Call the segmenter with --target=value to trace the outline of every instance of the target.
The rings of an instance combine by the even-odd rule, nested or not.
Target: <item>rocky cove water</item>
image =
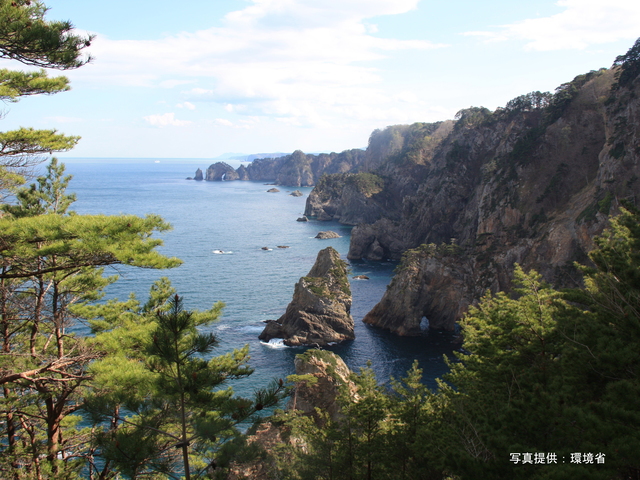
[[[72,208],[80,214],[158,214],[173,225],[173,230],[161,235],[164,243],[160,253],[180,258],[184,263],[180,267],[165,271],[119,268],[120,280],[108,288],[108,298],[126,299],[131,291],[144,303],[153,281],[163,276],[168,277],[189,309],[207,309],[217,300],[226,303],[222,318],[212,327],[219,340],[217,355],[248,344],[255,374],[231,385],[238,394],[250,395],[254,389],[264,387],[272,378],[283,378],[295,372],[293,360],[305,347],[285,347],[277,342],[268,345],[257,340],[266,320],[279,318],[291,300],[295,283],[310,270],[320,249],[332,246],[346,259],[351,227],[332,222],[296,222],[304,210],[309,187],[298,188],[305,196],[297,197],[288,195],[297,188],[279,186],[280,193],[266,193],[270,187],[259,182],[198,182],[186,179],[199,167],[206,167],[204,161],[178,161],[146,159],[62,159],[73,178],[68,188],[78,196]],[[450,355],[457,347],[451,344],[452,334],[435,331],[420,337],[400,337],[363,324],[361,320],[381,298],[391,277],[395,264],[391,262],[361,262],[350,262],[353,303],[351,312],[355,322],[356,340],[327,348],[342,357],[350,369],[357,370],[370,360],[379,382],[386,383],[392,377],[401,378],[417,358],[428,386],[435,387],[435,379],[447,371],[442,354]],[[334,239],[314,239],[321,230],[333,230],[342,236]],[[355,275],[366,275],[370,280],[353,280]],[[78,325],[79,333],[88,333],[86,326]]]

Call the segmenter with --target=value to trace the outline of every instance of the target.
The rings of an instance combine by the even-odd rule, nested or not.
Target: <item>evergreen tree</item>
[[[48,21],[44,18],[47,8],[42,2],[35,0],[0,0],[0,58],[16,60],[25,64],[62,70],[78,68],[92,59],[83,56],[80,51],[91,44],[92,36],[83,37],[71,33],[73,26],[70,22]],[[0,194],[6,194],[6,190],[24,183],[24,178],[31,175],[31,168],[42,161],[45,155],[54,151],[67,151],[77,143],[79,137],[61,135],[55,130],[35,130],[31,128],[21,128],[10,132],[0,132]],[[64,76],[49,78],[44,70],[29,72],[0,69],[0,100],[7,102],[17,102],[21,97],[42,94],[55,94],[69,89],[68,81]]]
[[[563,364],[571,391],[564,393],[571,400],[570,414],[577,434],[581,439],[584,451],[597,451],[606,454],[606,467],[618,473],[621,478],[640,478],[640,404],[640,299],[640,210],[628,204],[618,216],[611,219],[609,229],[594,239],[595,249],[588,255],[595,267],[581,267],[585,280],[585,289],[567,291],[567,299],[573,302],[561,318],[560,327],[566,341]]]
[[[0,444],[2,455],[0,466],[6,477],[18,475],[17,465],[23,465],[25,474],[40,478],[64,478],[75,475],[83,463],[90,439],[90,431],[76,429],[86,387],[91,378],[87,371],[89,365],[103,355],[86,338],[76,335],[73,327],[79,319],[78,306],[100,299],[103,289],[118,277],[103,277],[104,267],[124,264],[155,268],[171,267],[181,263],[176,259],[167,259],[154,250],[162,241],[150,238],[154,232],[167,230],[169,226],[158,217],[76,215],[66,211],[75,197],[64,192],[70,177],[64,177],[64,168],[54,160],[45,176],[38,179],[38,184],[18,191],[18,205],[2,207],[7,214],[0,218],[0,359],[1,410],[5,420],[0,426],[0,433],[6,440]]]
[[[209,358],[218,341],[213,334],[201,332],[219,317],[223,305],[218,303],[208,312],[184,311],[182,298],[175,294],[167,281],[155,284],[150,301],[142,308],[132,299],[124,305],[113,302],[109,305],[95,307],[96,318],[91,322],[97,334],[95,341],[110,354],[91,368],[95,378],[94,390],[89,404],[98,425],[104,425],[100,435],[101,455],[117,470],[132,478],[148,475],[153,472],[165,474],[171,478],[182,475],[188,479],[211,475],[227,466],[229,450],[240,436],[235,426],[241,422],[246,422],[263,410],[276,404],[282,396],[283,384],[273,383],[268,389],[256,391],[253,399],[235,397],[231,388],[222,388],[228,381],[250,375],[252,371],[248,365],[248,347],[217,357]],[[123,337],[127,343],[123,349]]]

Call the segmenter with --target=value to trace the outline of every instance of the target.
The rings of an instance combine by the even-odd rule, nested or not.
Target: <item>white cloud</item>
[[[173,113],[167,113],[160,115],[161,114],[145,116],[144,119],[146,121],[150,124],[154,126],[162,127],[169,126],[185,126],[190,124],[193,122],[187,121],[178,120],[174,118],[175,114]]]
[[[625,39],[635,40],[639,36],[640,14],[640,2],[625,0],[609,0],[605,2],[598,0],[560,0],[555,4],[565,9],[562,12],[548,17],[529,19],[513,24],[502,26],[498,32],[468,32],[464,34],[484,37],[488,41],[500,41],[518,39],[526,41],[525,48],[529,50],[544,51],[572,49],[582,50],[592,45],[603,44]]]
[[[216,120],[215,118],[215,123],[218,125],[231,127],[235,125],[230,121],[226,119],[218,118]]]
[[[243,115],[291,118],[293,123],[312,126],[335,124],[344,114],[359,117],[365,111],[361,107],[371,102],[381,101],[392,109],[394,100],[382,94],[380,72],[369,64],[401,50],[425,50],[445,47],[427,41],[381,38],[374,35],[378,27],[365,22],[369,18],[409,12],[417,6],[418,0],[265,0],[251,0],[250,5],[225,17],[223,26],[195,32],[186,32],[157,40],[133,41],[115,41],[99,35],[92,43],[91,52],[96,58],[96,63],[72,73],[74,81],[105,82],[150,87],[167,87],[193,83],[198,84],[183,94],[190,101],[213,101],[230,111]]]
[[[185,101],[185,102],[177,104],[176,107],[179,108],[185,108],[189,110],[194,110],[196,109],[195,105],[187,101]]]

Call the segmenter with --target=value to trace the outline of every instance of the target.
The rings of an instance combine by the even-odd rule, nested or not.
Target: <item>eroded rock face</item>
[[[203,179],[203,173],[201,169],[199,167],[196,171],[195,175],[194,180],[198,181],[202,181]]]
[[[218,162],[209,166],[206,173],[206,181],[227,181],[238,180],[239,176],[237,172],[231,166],[224,162]]]
[[[296,376],[304,376],[305,380],[295,382],[295,390],[288,403],[286,409],[301,412],[305,415],[312,416],[319,427],[324,427],[324,417],[317,414],[316,407],[327,414],[332,421],[339,421],[343,418],[337,400],[340,389],[347,389],[352,398],[358,399],[356,385],[349,378],[351,372],[340,357],[328,351],[311,349],[295,357]],[[268,420],[259,425],[255,433],[247,437],[247,442],[262,447],[266,455],[257,457],[253,460],[244,463],[234,462],[230,467],[228,479],[233,480],[247,479],[262,480],[273,480],[273,467],[274,463],[273,454],[278,445],[287,442],[293,445],[301,440],[292,436],[286,428],[276,422]]]
[[[287,409],[301,411],[306,415],[313,416],[318,424],[322,424],[322,420],[314,409],[318,408],[323,412],[327,412],[332,422],[341,419],[340,407],[337,401],[340,388],[348,388],[354,398],[355,397],[356,387],[349,378],[351,372],[342,359],[334,353],[324,350],[317,350],[313,349],[296,356],[294,363],[297,376],[307,375],[313,376],[316,380],[296,382],[295,392],[288,402]]]
[[[429,322],[429,328],[450,330],[454,330],[456,320],[459,319],[479,293],[470,281],[473,277],[473,267],[462,259],[438,254],[436,246],[430,248],[417,249],[406,256],[380,302],[363,318],[362,322],[386,329],[400,335],[418,335],[422,332],[421,325],[422,319],[426,317]]]
[[[295,286],[293,298],[284,315],[276,321],[272,320],[267,321],[267,325],[258,338],[267,342],[274,338],[283,338],[285,344],[290,346],[305,345],[314,345],[323,346],[331,343],[354,339],[354,324],[350,312],[352,301],[346,266],[335,249],[329,247],[319,252],[315,263],[308,275],[301,278]]]
[[[333,231],[322,231],[317,234],[315,238],[320,239],[327,239],[340,238],[340,235]]]
[[[380,219],[359,223],[352,231],[348,259],[400,260],[405,251],[432,244],[442,247],[435,256],[423,253],[411,257],[414,263],[399,273],[383,299],[364,320],[402,334],[417,332],[421,317],[427,317],[431,327],[451,329],[468,304],[478,302],[487,289],[494,292],[511,290],[515,262],[526,271],[535,269],[554,287],[574,286],[581,280],[573,262],[587,263],[593,237],[602,232],[625,198],[637,203],[640,193],[640,77],[623,88],[611,90],[615,72],[604,70],[583,75],[559,88],[559,95],[546,105],[516,106],[528,101],[525,95],[496,112],[474,108],[462,112],[453,128],[423,124],[390,127],[372,137],[366,156],[374,163],[377,175],[384,178],[384,188],[367,199],[382,208]],[[362,206],[344,196],[347,185],[328,178],[307,197],[308,214],[346,217],[360,214]]]

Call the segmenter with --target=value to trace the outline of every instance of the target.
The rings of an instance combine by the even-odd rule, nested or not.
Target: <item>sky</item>
[[[49,71],[50,76],[66,75],[73,90],[55,95],[29,97],[3,107],[2,131],[22,126],[49,129],[82,137],[76,148],[61,157],[160,158],[213,158],[229,152],[245,153],[278,152],[327,152],[366,147],[371,131],[391,125],[452,119],[458,110],[479,105],[494,110],[514,97],[533,91],[549,91],[585,72],[611,66],[616,56],[626,53],[640,35],[640,2],[628,0],[485,1],[481,0],[194,0],[185,3],[172,0],[111,0],[107,3],[82,0],[47,0],[49,20],[71,20],[79,33],[96,35],[87,51],[93,58],[90,64],[69,72]],[[0,68],[30,69],[12,61],[0,60]]]

